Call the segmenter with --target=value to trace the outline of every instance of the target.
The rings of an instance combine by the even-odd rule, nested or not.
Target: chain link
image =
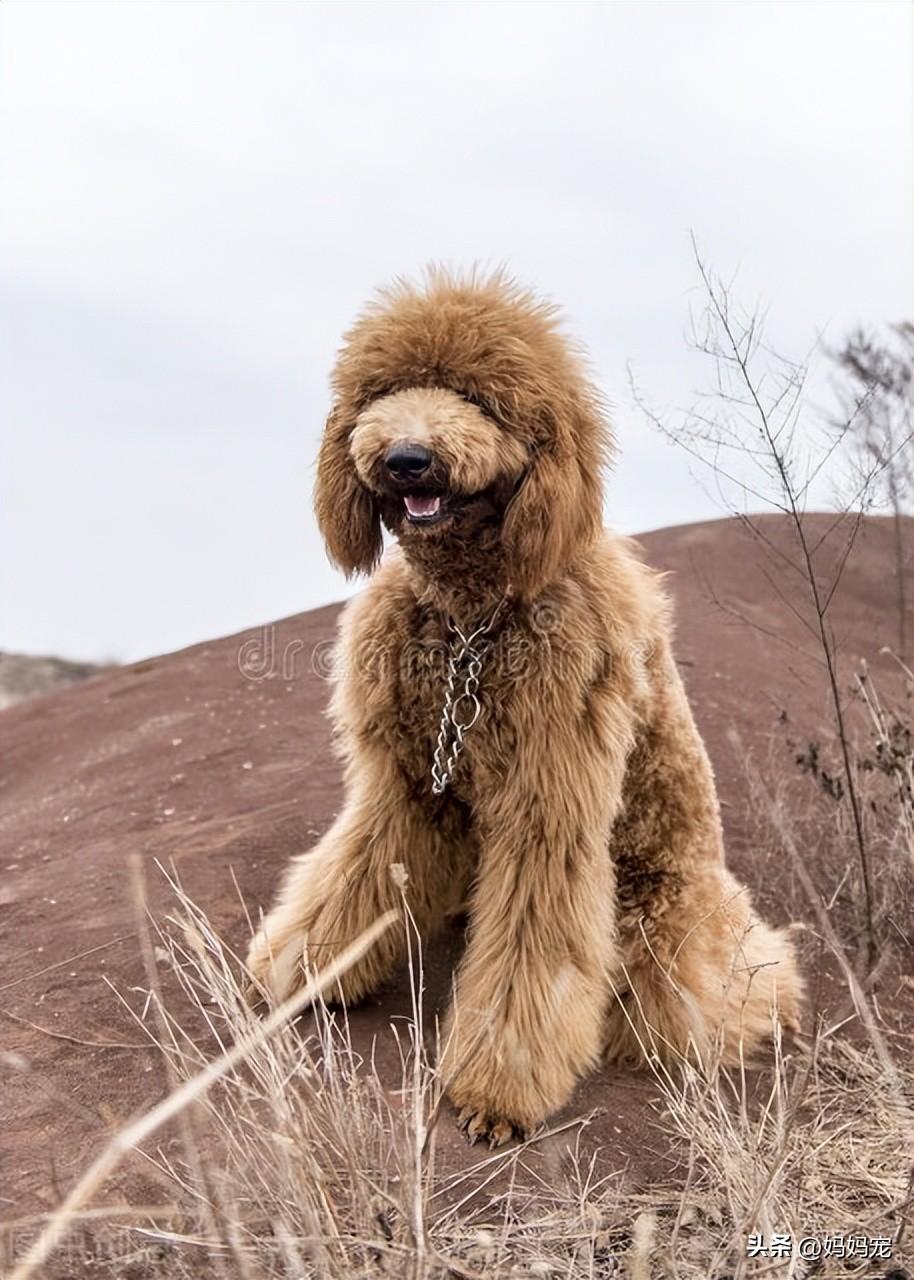
[[[450,629],[448,674],[435,752],[431,768],[432,794],[441,796],[448,786],[464,744],[464,734],[475,725],[482,710],[478,695],[479,681],[483,663],[491,648],[491,640],[486,639],[507,600],[505,595],[485,623],[466,636],[453,619],[448,620]],[[465,666],[465,677],[462,690],[455,698],[455,691],[461,671]]]

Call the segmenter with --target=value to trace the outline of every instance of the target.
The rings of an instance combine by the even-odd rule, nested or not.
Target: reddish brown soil
[[[253,915],[268,903],[286,860],[328,827],[341,801],[340,777],[323,714],[329,686],[319,673],[338,611],[335,606],[100,675],[78,686],[15,706],[0,714],[4,764],[0,792],[0,1034],[5,1055],[0,1058],[0,1214],[7,1218],[52,1208],[114,1126],[162,1096],[162,1067],[106,984],[106,977],[136,1004],[130,988],[145,987],[128,866],[130,854],[142,855],[152,909],[163,913],[173,902],[154,860],[175,866],[187,891],[240,950],[246,933],[232,872]],[[677,610],[677,654],[717,772],[731,863],[771,918],[784,920],[790,907],[785,863],[758,856],[745,774],[747,754],[762,766],[796,772],[786,738],[827,740],[828,709],[814,642],[780,596],[803,601],[801,581],[734,520],[653,532],[642,539],[648,560],[667,571]],[[864,657],[879,680],[899,694],[898,668],[879,648],[896,642],[890,522],[864,520],[829,615],[840,644],[844,685]],[[586,1140],[604,1147],[610,1168],[628,1169],[633,1178],[653,1178],[671,1159],[651,1101],[656,1095],[649,1078],[617,1071],[599,1073],[581,1087],[565,1118],[600,1109]],[[364,1049],[378,1033],[380,1067],[398,1081],[388,1029],[390,1015],[406,1011],[406,986],[401,982],[352,1015],[355,1038]],[[460,942],[458,930],[428,948],[430,1001],[441,1001]],[[136,1166],[118,1180],[131,1195],[161,1201],[164,1191]],[[442,1159],[453,1166],[470,1159],[449,1115],[440,1132]],[[789,547],[789,529],[777,518],[763,518],[764,535],[782,549]],[[241,674],[240,658],[267,642],[258,680]],[[557,1171],[567,1136],[546,1141],[540,1164]],[[832,888],[814,842],[803,850],[824,891]],[[825,532],[831,517],[811,519],[816,534]]]

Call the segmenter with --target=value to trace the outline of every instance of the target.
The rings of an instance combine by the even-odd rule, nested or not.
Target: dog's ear
[[[369,573],[376,565],[382,552],[382,539],[379,513],[373,495],[360,483],[349,448],[349,431],[340,414],[332,412],[327,420],[318,458],[315,492],[315,510],[319,526],[330,558],[348,577],[356,573]]]
[[[560,575],[582,546],[595,538],[602,526],[602,475],[598,457],[582,457],[580,452],[565,441],[553,439],[539,447],[517,492],[508,505],[503,523],[502,536],[509,581],[517,594],[530,597]]]

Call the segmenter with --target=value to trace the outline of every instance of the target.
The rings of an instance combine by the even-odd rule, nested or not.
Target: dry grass
[[[849,1236],[892,1237],[897,1262],[910,1180],[903,1152],[910,1149],[912,1135],[911,1084],[898,1070],[885,1072],[876,1051],[858,1048],[838,1033],[821,1028],[809,1050],[787,1055],[779,1042],[772,1067],[761,1074],[685,1069],[661,1083],[667,1116],[688,1152],[688,1171],[670,1229],[656,1251],[657,1275],[686,1278],[732,1276],[734,1280],[772,1272],[771,1260],[747,1258],[747,1239],[756,1231],[769,1240],[774,1232],[787,1233],[795,1243],[806,1237]],[[796,1258],[773,1270],[782,1276],[884,1275],[887,1267],[832,1260],[820,1271],[804,1268]]]
[[[528,1147],[482,1156],[468,1171],[446,1173],[436,1162],[436,1126],[453,1120],[441,1106],[441,1083],[433,1067],[434,1029],[423,1026],[421,955],[415,942],[412,958],[413,1014],[392,1028],[399,1045],[400,1079],[389,1080],[355,1052],[345,1015],[319,1001],[306,1027],[266,1037],[243,997],[241,965],[175,879],[176,912],[158,926],[157,947],[177,978],[182,998],[162,997],[154,982],[138,1024],[166,1054],[172,1078],[188,1103],[178,1156],[127,1133],[120,1147],[134,1147],[171,1189],[174,1206],[137,1212],[132,1224],[120,1205],[106,1226],[121,1241],[109,1269],[68,1267],[61,1275],[258,1278],[463,1277],[628,1277],[632,1280],[740,1280],[756,1276],[883,1276],[890,1264],[832,1259],[822,1267],[746,1257],[749,1233],[789,1232],[793,1237],[891,1236],[900,1262],[912,1121],[910,1081],[896,1064],[889,1033],[869,1006],[866,1021],[879,1043],[852,1025],[818,1028],[811,1044],[789,1052],[778,1042],[771,1065],[763,1072],[722,1072],[714,1061],[652,1070],[660,1119],[681,1150],[681,1178],[635,1192],[586,1141],[586,1120],[568,1127],[570,1153],[562,1178],[546,1185],[528,1163]],[[188,1083],[211,1071],[214,1059],[223,1063],[217,1078],[188,1101]],[[78,1223],[86,1239],[106,1217]],[[244,1045],[227,1068],[225,1055]]]

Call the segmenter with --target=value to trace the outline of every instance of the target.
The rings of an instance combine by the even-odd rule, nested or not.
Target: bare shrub
[[[831,421],[834,430],[842,437],[846,420],[852,423],[846,438],[860,479],[875,471],[876,483],[872,486],[874,504],[892,513],[894,528],[894,571],[897,611],[898,651],[903,660],[909,660],[909,602],[906,582],[908,558],[903,530],[903,515],[911,513],[914,490],[914,449],[912,445],[912,370],[914,366],[914,325],[908,322],[890,325],[886,336],[881,338],[859,327],[838,348],[828,352],[841,375],[836,388],[844,411]]]
[[[809,359],[793,360],[774,352],[765,342],[764,317],[759,308],[748,312],[733,298],[731,287],[706,264],[692,239],[704,305],[691,319],[690,344],[712,365],[713,383],[687,412],[662,417],[649,406],[631,377],[631,390],[636,403],[657,429],[709,470],[724,504],[741,522],[768,556],[773,570],[765,575],[779,601],[801,625],[822,672],[834,726],[836,768],[825,769],[817,753],[809,762],[818,781],[827,780],[836,799],[846,802],[862,895],[864,924],[859,934],[864,962],[871,969],[877,960],[879,934],[874,901],[873,863],[847,712],[849,682],[843,670],[840,644],[831,625],[830,611],[865,514],[876,502],[888,470],[911,449],[910,419],[897,425],[889,446],[857,453],[850,486],[840,499],[836,515],[824,534],[813,533],[807,519],[807,505],[816,480],[831,467],[846,443],[858,439],[879,392],[877,381],[865,381],[848,403],[846,416],[825,439],[812,422],[805,398]],[[792,547],[785,553],[747,509],[751,504],[783,514],[792,533]]]

